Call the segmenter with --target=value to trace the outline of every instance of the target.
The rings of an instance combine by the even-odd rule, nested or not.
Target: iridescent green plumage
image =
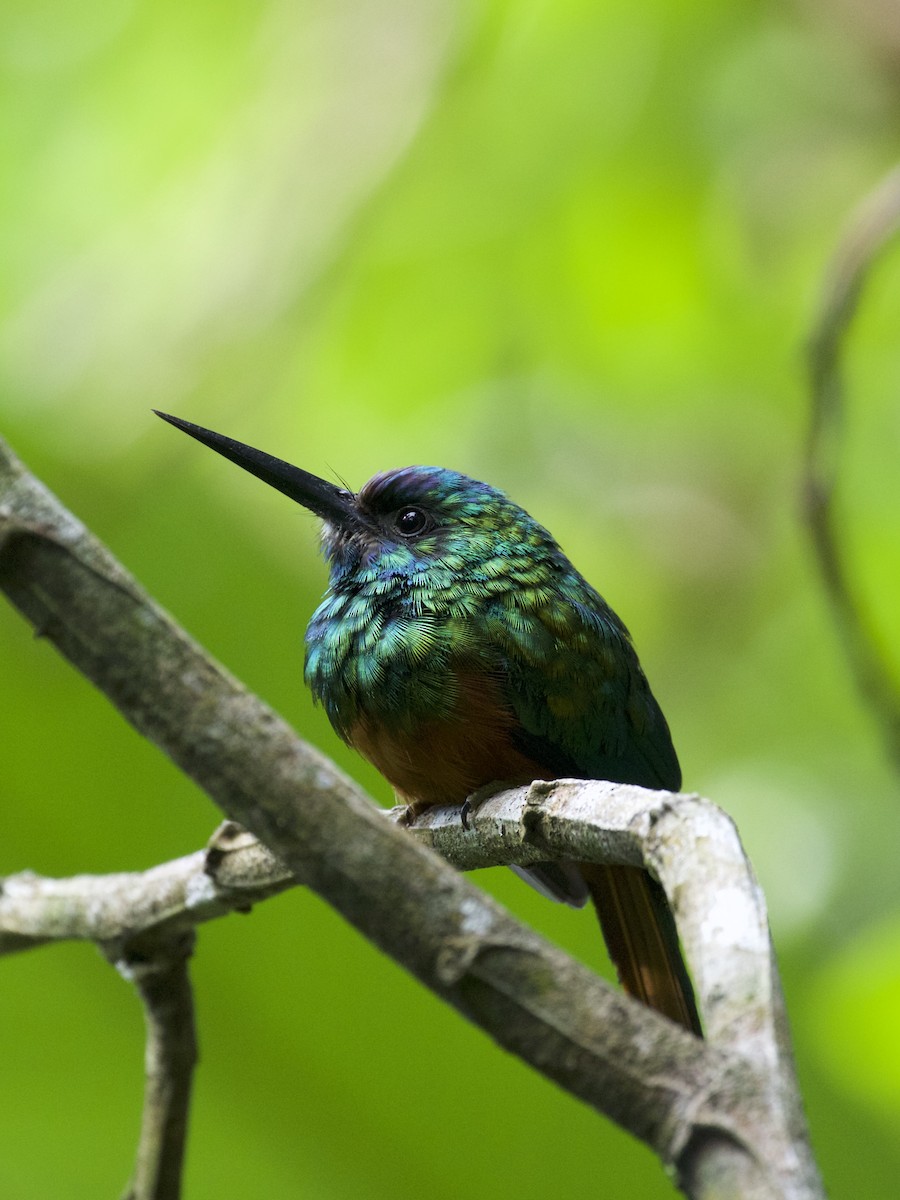
[[[457,672],[483,672],[492,676],[520,726],[515,735],[518,748],[564,775],[603,778],[677,790],[681,777],[666,723],[648,687],[624,625],[563,554],[555,540],[540,524],[498,490],[445,468],[412,467],[375,476],[359,493],[356,504],[363,521],[351,530],[327,526],[323,544],[331,565],[329,588],[307,629],[306,680],[338,731],[346,736],[361,717],[411,732],[423,722],[450,716],[457,699]],[[396,516],[406,509],[427,513],[427,528],[411,537],[396,530]]]

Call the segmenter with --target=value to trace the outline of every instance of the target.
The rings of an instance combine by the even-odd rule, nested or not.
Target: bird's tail
[[[681,955],[674,918],[662,888],[646,871],[638,867],[580,863],[579,868],[586,882],[596,909],[608,950],[626,992],[699,1036],[702,1032],[692,986]]]

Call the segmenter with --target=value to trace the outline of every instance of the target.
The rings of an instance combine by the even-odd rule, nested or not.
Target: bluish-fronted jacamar
[[[339,735],[379,768],[414,814],[434,805],[462,805],[473,792],[491,783],[524,784],[536,779],[592,778],[678,791],[682,777],[666,721],[649,687],[625,627],[597,592],[580,576],[548,532],[499,490],[445,468],[411,467],[378,474],[355,494],[265,453],[162,412],[166,420],[306,507],[324,520],[323,544],[330,568],[329,586],[306,631],[305,679]],[[694,1032],[701,1032],[691,988],[680,954],[674,922],[660,886],[639,867],[544,865],[534,873],[556,897],[577,904],[592,896],[611,955],[627,991]]]

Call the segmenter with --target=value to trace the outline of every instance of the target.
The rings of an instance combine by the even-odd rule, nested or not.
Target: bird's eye
[[[414,507],[407,507],[398,511],[394,520],[395,526],[399,533],[406,537],[414,536],[426,530],[430,523],[429,515],[425,510]]]

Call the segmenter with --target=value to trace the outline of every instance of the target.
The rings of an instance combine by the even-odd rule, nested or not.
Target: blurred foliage
[[[801,356],[824,266],[848,210],[894,161],[900,141],[900,21],[876,0],[832,0],[824,5],[602,0],[322,3],[7,0],[0,14],[0,402],[3,432],[27,461],[198,638],[386,803],[387,786],[337,743],[301,687],[301,629],[324,583],[310,517],[150,417],[153,404],[357,485],[386,466],[439,462],[502,485],[546,524],[627,621],[676,736],[687,782],[734,813],[769,898],[813,1134],[832,1197],[897,1195],[898,804],[875,732],[849,680],[799,525],[795,492],[805,409]],[[314,897],[296,892],[202,931],[195,972],[203,1051],[189,1152],[187,1197],[576,1196],[588,1188],[623,1199],[674,1195],[649,1152],[495,1048],[373,950]],[[1,869],[65,874],[142,867],[200,846],[217,820],[211,805],[6,607],[0,608]],[[51,948],[2,963],[0,1193],[26,1199],[114,1196],[129,1173],[140,1105],[141,1016],[134,998],[90,947]],[[859,588],[896,668],[900,640],[897,463],[900,269],[888,255],[855,328],[840,503]],[[600,953],[592,920],[555,909],[497,870],[482,881],[529,921],[592,963]]]

